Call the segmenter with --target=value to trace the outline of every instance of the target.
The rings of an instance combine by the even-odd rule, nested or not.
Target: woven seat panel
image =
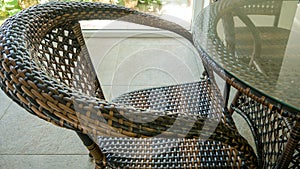
[[[240,157],[237,151],[233,148],[214,141],[202,141],[191,139],[163,139],[159,138],[145,139],[123,138],[115,138],[99,137],[100,145],[107,158],[108,165],[112,168],[179,168],[177,169],[186,168],[236,168],[239,166],[243,166],[240,168],[248,168],[242,165],[246,164]]]
[[[193,139],[173,138],[168,139],[164,138],[136,139],[130,138],[98,137],[99,145],[106,155],[108,162],[113,169],[118,167],[123,168],[200,168],[198,167],[209,168],[213,167],[228,168],[235,167],[244,165],[245,163],[240,156],[237,156],[239,152],[227,145],[216,141],[202,141]],[[193,115],[200,115],[206,117],[217,118],[224,115],[222,113],[216,114],[211,111],[212,96],[216,89],[213,89],[209,80],[205,80],[197,82],[170,86],[139,90],[124,94],[114,100],[115,103],[124,104],[130,106],[146,109],[151,109],[178,112],[187,112]],[[226,119],[231,122],[232,119]]]
[[[136,108],[151,109],[163,111],[180,112],[188,113],[194,115],[200,115],[206,117],[215,118],[219,118],[221,114],[222,101],[218,91],[212,86],[209,80],[198,81],[200,82],[189,83],[164,87],[160,87],[142,90],[139,90],[121,95],[121,96],[113,100],[113,102],[126,105],[132,106]]]
[[[264,165],[266,168],[270,168],[274,167],[286,144],[292,127],[296,122],[291,120],[287,117],[282,116],[279,112],[275,110],[271,110],[267,107],[244,95],[241,95],[238,99],[237,106],[236,108],[240,111],[246,114],[249,119],[251,120],[252,124],[256,131],[258,136],[260,145],[258,149],[262,154],[262,158],[264,161]],[[299,158],[300,150],[300,144],[299,142],[296,149],[289,168],[300,168]]]

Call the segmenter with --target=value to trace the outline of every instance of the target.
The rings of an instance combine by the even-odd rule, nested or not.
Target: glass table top
[[[197,47],[204,54],[204,60],[222,72],[228,74],[253,89],[291,109],[298,111],[300,110],[300,48],[299,44],[300,34],[300,9],[297,4],[297,1],[285,1],[279,0],[275,1],[231,0],[220,1],[211,5],[206,8],[198,15],[193,27],[194,42]]]

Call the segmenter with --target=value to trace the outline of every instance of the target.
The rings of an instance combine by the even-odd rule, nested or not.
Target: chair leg
[[[96,164],[95,167],[95,169],[105,169],[105,167],[104,166],[100,166]]]
[[[76,132],[77,134],[80,138],[85,146],[86,146],[90,153],[89,152],[89,156],[92,156],[94,158],[96,166],[95,168],[98,169],[105,168],[106,164],[105,156],[104,155],[101,151],[97,144],[87,135],[79,132]]]

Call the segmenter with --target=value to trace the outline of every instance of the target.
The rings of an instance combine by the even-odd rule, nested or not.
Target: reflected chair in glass
[[[111,102],[106,101],[86,47],[79,23],[80,20],[119,20],[158,28],[175,32],[190,41],[192,46],[192,36],[188,31],[174,23],[146,14],[122,7],[100,3],[56,2],[31,7],[6,20],[0,30],[0,62],[0,87],[12,100],[32,114],[55,125],[73,130],[77,133],[94,158],[97,168],[238,168],[255,168],[260,165],[252,148],[248,143],[239,133],[227,111],[224,107],[223,100],[217,88],[210,78],[191,83],[153,88],[135,91],[119,96]],[[136,120],[150,117],[154,119],[146,123],[142,123]]]
[[[225,11],[221,17],[225,32],[224,46],[231,54],[230,56],[235,58],[237,63],[247,63],[251,68],[264,76],[265,80],[259,83],[267,83],[270,91],[276,86],[284,56],[291,29],[290,31],[279,25],[279,20],[284,0],[268,0],[266,1],[259,1],[249,2],[248,6],[246,1],[240,1],[241,5],[237,3],[237,8],[231,10],[232,12]],[[258,156],[261,160],[265,168],[271,168],[276,166],[278,168],[299,168],[299,155],[300,151],[299,134],[299,120],[297,113],[282,109],[280,104],[272,102],[266,99],[267,97],[259,93],[253,94],[254,91],[251,90],[227,73],[225,90],[227,101],[229,97],[230,86],[234,86],[238,91],[231,105],[230,113],[233,113],[234,111],[244,117],[248,123],[256,140],[256,145],[258,152]],[[273,23],[258,23],[260,17],[268,17]],[[215,4],[220,6],[225,5],[226,1],[221,2],[225,4]],[[291,133],[295,139],[289,139]],[[216,37],[220,42],[222,41],[221,38]],[[288,151],[283,152],[286,147]],[[272,87],[270,84],[274,84]]]

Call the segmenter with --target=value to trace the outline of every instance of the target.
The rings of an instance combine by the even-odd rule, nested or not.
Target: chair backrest
[[[233,55],[242,55],[246,64],[246,60],[249,65],[258,70],[266,76],[270,74],[274,75],[275,73],[278,77],[280,71],[280,67],[283,59],[285,48],[276,48],[275,44],[273,52],[276,56],[273,55],[272,58],[266,57],[261,57],[262,52],[264,52],[272,46],[271,44],[279,43],[277,44],[283,43],[287,44],[287,40],[289,36],[289,31],[278,27],[278,26],[283,0],[267,0],[265,1],[235,1],[237,7],[230,12],[225,12],[221,17],[223,20],[224,31],[227,48]],[[256,21],[259,21],[262,16],[274,16],[273,25],[256,25]],[[275,66],[270,70],[268,66],[264,66],[265,62],[269,62],[273,58],[277,59],[271,63]],[[241,22],[246,26],[239,25],[235,23],[234,17],[238,17]],[[282,35],[278,38],[271,35],[275,33]],[[267,41],[261,38],[264,37],[270,37]],[[268,48],[263,44],[267,44],[271,43]],[[274,67],[277,67],[276,71]],[[253,18],[250,16],[253,15]]]
[[[243,6],[242,11],[243,9],[244,14],[251,15],[258,15],[256,14],[263,15],[267,15],[274,16],[274,19],[273,26],[278,26],[279,19],[281,11],[281,7],[282,7],[283,0],[262,0],[264,1],[260,1],[254,5],[247,5]],[[267,9],[269,10],[266,10]],[[271,9],[273,10],[270,10]]]
[[[280,17],[281,9],[283,2],[283,0],[265,0],[261,1],[256,1],[255,5],[245,5],[241,7],[241,11],[242,10],[244,14],[249,15],[267,15],[274,16],[273,26],[278,26],[279,19]],[[221,1],[221,0],[213,0],[212,3],[219,1]],[[226,1],[227,0],[223,0],[222,1]],[[267,9],[269,10],[266,10]],[[271,9],[273,10],[270,10]]]
[[[42,69],[47,73],[51,80],[55,80],[67,86],[85,94],[103,99],[104,97],[101,87],[92,64],[91,60],[87,51],[84,44],[80,44],[79,39],[84,37],[82,37],[80,26],[78,22],[68,22],[57,26],[53,29],[47,32],[47,33],[44,37],[40,37],[40,41],[35,42],[31,50],[32,56],[35,62]],[[32,28],[33,30],[29,32],[34,33],[38,31],[36,28]],[[81,32],[76,32],[76,29]],[[28,36],[34,36],[33,34]]]
[[[75,118],[71,118],[75,113],[73,104],[71,99],[74,95],[93,97],[103,99],[102,91],[85,46],[78,22],[80,20],[91,20],[95,19],[110,20],[120,20],[163,29],[172,31],[181,35],[192,42],[192,37],[190,32],[177,24],[149,15],[122,7],[99,3],[61,2],[55,2],[31,7],[10,18],[4,22],[0,29],[0,39],[2,39],[0,46],[1,53],[0,58],[0,85],[7,95],[31,113],[37,115],[46,120],[61,126],[70,128],[77,127],[78,123]]]

